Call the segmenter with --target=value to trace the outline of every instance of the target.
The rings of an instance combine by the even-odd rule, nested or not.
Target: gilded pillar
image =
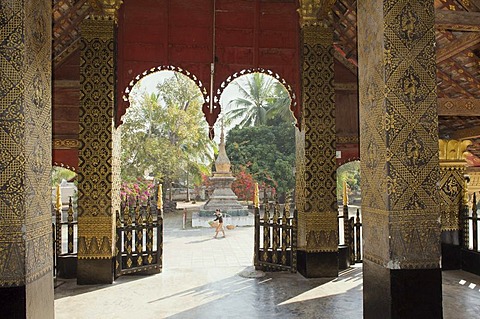
[[[358,1],[359,84],[360,104],[360,141],[362,188],[362,205],[364,252],[364,318],[442,318],[442,295],[440,261],[440,216],[438,191],[439,171],[437,98],[436,91],[435,30],[434,4],[432,0],[406,0],[400,1],[378,0]]]
[[[41,0],[8,0],[0,2],[0,119],[0,306],[0,318],[54,318],[52,236],[50,172],[51,167],[51,1]]]
[[[119,209],[120,204],[119,191],[119,172],[120,132],[114,125],[115,59],[115,40],[114,36],[115,28],[115,10],[111,13],[100,6],[96,6],[97,12],[82,22],[81,31],[80,79],[81,85],[80,114],[78,188],[78,259],[77,282],[83,284],[111,283],[113,279],[113,264],[115,239],[115,211]]]
[[[302,132],[297,131],[297,181],[296,198],[298,213],[298,247],[297,264],[299,272],[306,277],[330,277],[338,275],[338,211],[336,199],[336,162],[334,84],[333,28],[331,18],[331,9],[334,1],[327,1],[312,0],[302,1],[299,11],[301,18],[301,36],[303,43],[302,97],[303,101]]]
[[[471,141],[467,140],[463,141],[453,140],[439,140],[440,179],[439,186],[439,194],[441,217],[441,226],[442,232],[441,236],[442,242],[442,270],[461,269],[461,254],[459,238],[460,222],[460,216],[466,192],[465,173],[466,175],[466,162],[464,154]]]

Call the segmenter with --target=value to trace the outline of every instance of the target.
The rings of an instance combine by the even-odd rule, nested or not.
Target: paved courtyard
[[[253,270],[253,227],[239,227],[233,230],[226,230],[226,238],[213,239],[214,228],[183,229],[181,212],[165,215],[163,273],[150,276],[122,276],[111,285],[77,286],[75,280],[59,280],[55,292],[56,319],[67,319],[178,318],[207,319],[222,318],[340,318],[362,319],[362,265],[344,271],[337,279],[307,279],[300,275],[282,272],[262,274]],[[443,271],[444,318],[460,319],[477,317],[480,312],[480,278],[462,271]],[[187,205],[190,210],[195,208]]]

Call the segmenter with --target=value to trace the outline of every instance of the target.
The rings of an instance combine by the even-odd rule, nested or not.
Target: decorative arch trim
[[[77,173],[76,168],[68,165],[61,162],[60,163],[58,162],[53,162],[52,165],[53,166],[64,168],[68,169],[76,173]]]
[[[132,79],[126,87],[123,92],[122,100],[126,104],[124,112],[127,110],[130,105],[129,97],[131,92],[133,88],[140,80],[149,75],[157,72],[166,71],[171,71],[180,73],[186,76],[194,82],[200,90],[204,100],[202,110],[209,125],[209,135],[212,140],[213,138],[213,124],[218,116],[219,115],[206,110],[210,110],[209,103],[210,105],[210,99],[209,94],[207,89],[199,78],[194,74],[187,70],[183,68],[172,65],[163,65],[148,69],[137,75]],[[122,124],[121,120],[118,125]]]
[[[360,161],[360,157],[352,157],[348,158],[342,159],[337,160],[337,170],[340,166],[344,166],[342,165],[355,161]]]
[[[124,90],[123,97],[122,95],[122,100],[127,103],[127,109],[130,105],[129,98],[131,92],[133,88],[140,80],[149,75],[157,72],[164,71],[171,71],[180,73],[186,76],[194,82],[199,88],[201,92],[205,102],[203,103],[208,104],[210,100],[206,87],[203,84],[194,74],[182,68],[171,65],[166,66],[160,66],[148,69],[137,75],[132,79]]]
[[[214,104],[219,110],[219,114],[221,109],[220,104],[220,97],[227,86],[242,76],[255,73],[261,73],[272,77],[280,82],[286,89],[290,96],[291,102],[289,109],[294,117],[296,122],[296,126],[300,129],[301,120],[299,111],[298,106],[298,101],[294,90],[290,84],[282,77],[279,74],[268,69],[260,68],[249,68],[236,72],[230,76],[222,82],[214,95]]]

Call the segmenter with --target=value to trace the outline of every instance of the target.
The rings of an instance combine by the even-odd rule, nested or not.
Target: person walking
[[[216,221],[218,221],[218,225],[216,228],[216,232],[214,237],[212,238],[217,238],[219,231],[222,231],[223,235],[223,237],[226,237],[223,225],[223,217],[221,212],[220,209],[216,209],[215,214],[213,214],[217,217],[213,220]]]

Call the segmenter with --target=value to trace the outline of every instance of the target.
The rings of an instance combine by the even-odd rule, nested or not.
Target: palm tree
[[[240,96],[228,102],[227,107],[232,109],[226,113],[227,122],[232,122],[239,121],[239,127],[265,125],[268,119],[282,113],[282,109],[287,109],[290,104],[290,98],[288,93],[280,83],[272,77],[261,73],[252,73],[254,74],[244,76],[243,81],[239,80],[233,83],[238,90]]]

